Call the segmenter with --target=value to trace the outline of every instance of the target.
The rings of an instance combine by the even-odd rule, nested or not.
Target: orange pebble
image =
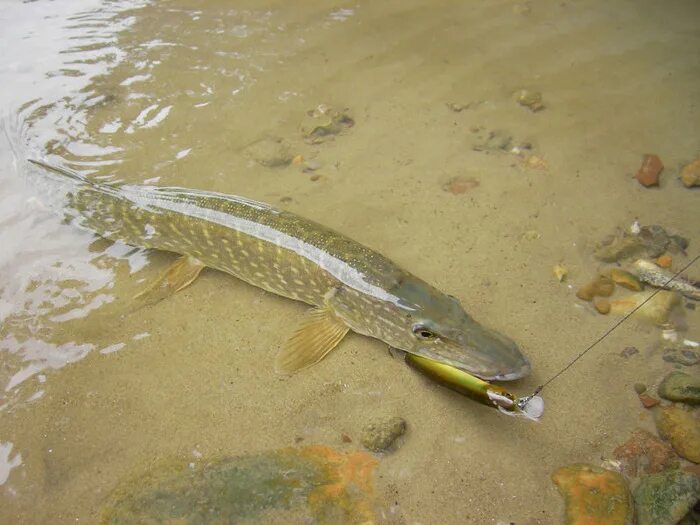
[[[657,259],[656,263],[659,267],[666,268],[670,268],[670,267],[672,263],[672,257],[669,255],[662,255]]]

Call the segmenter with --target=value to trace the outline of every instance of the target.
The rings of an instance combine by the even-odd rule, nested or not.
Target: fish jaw
[[[486,381],[510,381],[519,379],[528,375],[531,370],[530,362],[521,351],[515,342],[499,333],[484,327],[470,319],[468,325],[456,335],[454,343],[447,343],[437,344],[421,347],[417,353],[430,358],[453,366]]]

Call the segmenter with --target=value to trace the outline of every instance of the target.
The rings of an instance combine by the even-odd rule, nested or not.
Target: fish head
[[[467,314],[458,300],[415,278],[405,279],[393,292],[400,298],[399,306],[403,308],[403,336],[397,347],[403,350],[435,360],[466,371],[485,380],[513,380],[526,376],[530,370],[530,364],[515,342],[503,335],[481,325]]]

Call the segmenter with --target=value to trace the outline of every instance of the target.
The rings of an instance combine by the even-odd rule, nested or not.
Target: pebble
[[[678,469],[674,469],[644,477],[634,491],[634,496],[637,525],[676,525],[693,507],[697,501],[700,488],[700,482],[696,476]]]
[[[698,159],[683,168],[680,175],[680,178],[683,184],[687,187],[700,186],[700,159]]]
[[[513,137],[506,132],[498,130],[493,131],[490,131],[486,137],[479,136],[480,142],[475,144],[472,148],[476,151],[482,151],[486,152],[493,151],[507,151],[512,147]]]
[[[617,284],[625,288],[635,291],[640,291],[643,289],[643,285],[637,277],[631,273],[621,269],[617,268],[613,268],[610,272],[610,276],[613,281]]]
[[[657,399],[651,396],[646,393],[638,394],[639,399],[642,404],[644,408],[652,408],[660,404],[660,400]]]
[[[595,250],[595,257],[604,262],[616,262],[627,258],[643,256],[654,258],[661,256],[668,249],[674,248],[683,251],[681,247],[683,243],[687,246],[687,240],[679,236],[669,236],[663,227],[657,225],[641,226],[636,233],[624,231],[609,236],[599,243]]]
[[[536,112],[544,109],[545,107],[542,102],[542,96],[540,92],[530,90],[526,89],[522,89],[515,93],[515,98],[518,103],[522,106],[526,107],[532,111]]]
[[[683,402],[689,404],[700,404],[700,375],[693,375],[683,372],[675,371],[668,374],[663,380],[658,388],[658,393],[661,397],[670,401]]]
[[[584,464],[574,464],[558,468],[552,475],[552,479],[565,501],[565,525],[589,525],[593,523],[597,525],[626,525],[631,517],[631,508],[629,492],[625,480],[621,474],[592,465]]]
[[[663,361],[679,364],[685,366],[692,366],[700,363],[700,356],[696,351],[674,348],[664,348]]]
[[[535,155],[530,155],[525,161],[525,166],[528,168],[540,170],[548,170],[548,163],[542,158]]]
[[[606,299],[597,297],[593,299],[593,304],[597,312],[604,315],[609,313],[611,308],[610,302]]]
[[[632,356],[633,355],[640,353],[639,352],[637,348],[633,346],[626,346],[625,349],[620,352],[620,356],[624,358],[628,358]]]
[[[612,295],[615,285],[614,281],[608,277],[601,275],[599,275],[596,279],[583,286],[577,291],[576,296],[581,299],[586,301],[590,301],[595,297],[608,297]]]
[[[660,436],[669,441],[678,455],[695,463],[700,463],[700,420],[697,411],[685,408],[680,405],[674,405],[670,406],[664,406],[659,408],[656,415],[656,425]]]
[[[558,281],[561,282],[565,279],[568,274],[568,270],[563,264],[559,263],[553,267],[553,272]]]
[[[619,460],[622,468],[622,473],[628,476],[633,477],[661,472],[668,469],[677,467],[679,463],[678,457],[671,446],[646,430],[636,429],[625,443],[614,449],[612,454],[615,459]]]
[[[320,162],[319,162],[315,160],[311,159],[304,162],[303,161],[302,169],[304,172],[308,172],[318,170],[321,166]]]
[[[374,452],[384,452],[391,448],[395,441],[406,432],[406,422],[403,418],[396,416],[386,417],[378,418],[365,425],[362,430],[360,441],[366,448]]]
[[[479,180],[474,178],[458,176],[452,178],[442,186],[443,191],[449,192],[453,195],[463,194],[473,189],[477,188],[480,184]]]
[[[293,156],[290,152],[289,147],[285,141],[278,137],[266,137],[251,144],[245,148],[245,151],[254,161],[263,166],[272,168],[285,166],[290,164],[293,160]]]
[[[634,389],[637,394],[642,394],[646,392],[647,391],[647,387],[645,384],[641,383],[635,383],[634,385]]]
[[[672,264],[672,257],[669,255],[663,255],[659,257],[658,257],[656,261],[655,262],[659,267],[664,268],[670,268]]]
[[[663,165],[658,155],[648,154],[645,155],[641,166],[636,175],[636,177],[639,183],[646,187],[654,186],[658,185],[659,174],[663,169]]]

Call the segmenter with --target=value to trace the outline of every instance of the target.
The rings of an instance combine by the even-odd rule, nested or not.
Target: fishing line
[[[567,371],[587,353],[601,342],[635,313],[639,310],[652,299],[668,285],[694,264],[700,257],[700,253],[664,283],[647,298],[612,326],[598,338],[594,341],[565,366],[544,383],[537,387],[535,391],[529,396],[520,399],[518,404],[521,408],[526,406],[532,398],[538,395],[547,386]]]

